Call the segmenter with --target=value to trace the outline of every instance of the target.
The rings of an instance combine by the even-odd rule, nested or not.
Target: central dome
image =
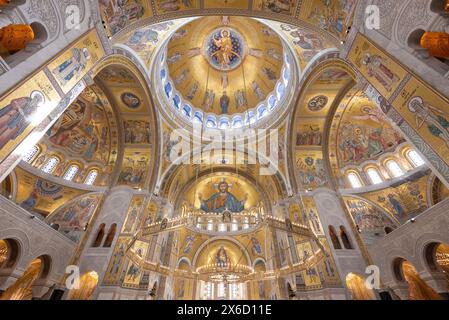
[[[200,18],[188,23],[176,31],[168,42],[167,47],[161,58],[162,63],[160,73],[166,97],[170,105],[191,120],[202,123],[208,127],[217,127],[222,129],[243,127],[265,117],[277,107],[284,97],[290,76],[290,55],[286,53],[284,43],[275,31],[265,24],[257,20],[243,17],[213,17]]]

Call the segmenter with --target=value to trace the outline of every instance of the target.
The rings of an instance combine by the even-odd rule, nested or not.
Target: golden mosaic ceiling
[[[129,1],[99,0],[100,10],[108,33],[112,36],[129,31],[135,25],[141,25],[141,23],[148,25],[181,17],[207,15],[242,15],[263,18],[272,17],[276,20],[287,22],[303,21],[322,30],[337,39],[343,40],[347,36],[346,29],[352,22],[353,13],[357,4],[357,0],[335,1],[309,0],[211,0],[204,1],[196,0],[135,0]]]
[[[175,32],[168,44],[166,59],[168,74],[173,84],[175,91],[180,94],[184,102],[201,109],[206,113],[213,113],[217,115],[242,113],[264,101],[270,93],[275,93],[277,84],[281,83],[280,79],[284,64],[283,44],[277,34],[269,27],[253,19],[241,17],[205,17],[189,23]]]

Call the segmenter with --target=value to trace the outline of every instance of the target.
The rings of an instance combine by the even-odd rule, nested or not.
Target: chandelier
[[[196,272],[201,279],[206,281],[215,282],[227,281],[230,282],[236,282],[240,281],[255,272],[253,268],[243,264],[221,263],[216,263],[214,264],[209,264],[201,266],[196,269]]]

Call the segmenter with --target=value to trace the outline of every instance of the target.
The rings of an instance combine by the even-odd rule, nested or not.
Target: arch
[[[378,169],[374,167],[369,167],[366,169],[366,173],[370,180],[372,184],[379,184],[383,182],[384,181]]]
[[[266,271],[266,263],[265,259],[261,258],[256,258],[253,264],[253,268],[254,268],[256,272],[259,271]]]
[[[130,73],[132,78],[132,82],[136,84],[142,92],[142,105],[146,104],[149,115],[148,118],[151,124],[151,129],[154,134],[151,134],[151,143],[148,144],[152,146],[150,150],[151,154],[150,159],[157,159],[161,138],[160,121],[156,111],[156,105],[153,100],[149,86],[150,82],[147,71],[142,62],[123,47],[116,49],[114,53],[106,57],[92,68],[92,76],[95,82],[105,93],[108,97],[113,96],[107,85],[103,80],[105,73],[114,68],[120,68]],[[148,177],[144,187],[153,190],[156,183],[158,169],[159,171],[160,161],[153,161],[150,166],[150,169],[146,176]],[[118,160],[115,164],[114,172],[120,169],[122,162]],[[123,158],[126,148],[121,148],[118,159]],[[117,107],[116,114],[117,120],[123,121],[120,119],[121,111]],[[111,182],[111,185],[118,180],[117,174]],[[118,126],[119,135],[122,133],[122,126]]]
[[[3,294],[1,295],[0,300],[31,300],[33,297],[33,287],[37,282],[41,280],[45,280],[49,274],[51,267],[51,258],[47,255],[42,255],[32,261],[24,272],[21,277],[16,280],[14,284],[7,288]]]
[[[343,245],[345,249],[354,249],[354,248],[348,235],[345,227],[344,226],[340,226],[340,237],[342,241]]]
[[[33,42],[37,44],[43,43],[47,41],[49,37],[47,30],[45,26],[39,22],[32,22],[30,25],[33,30],[35,37],[34,41]]]
[[[430,180],[429,185],[429,190],[428,190],[430,205],[432,206],[437,204],[441,202],[449,196],[449,190],[445,185],[437,176],[433,176]]]
[[[51,157],[47,159],[45,163],[41,169],[43,172],[49,174],[53,173],[53,172],[60,163],[60,159],[59,158],[55,156],[51,156]]]
[[[292,299],[295,297],[296,297],[296,292],[293,288],[289,281],[287,281],[287,290],[288,296],[291,300]]]
[[[420,46],[420,42],[422,37],[425,33],[426,31],[423,29],[417,29],[415,30],[409,34],[407,41],[407,44],[411,49],[419,51],[426,51]]]
[[[345,280],[346,286],[351,296],[352,300],[376,300],[375,294],[372,290],[367,288],[365,281],[366,281],[364,277],[357,273],[352,273],[352,272],[347,275]]]
[[[404,282],[405,280],[403,272],[402,267],[403,262],[407,260],[401,257],[398,257],[394,259],[392,263],[393,274],[396,280],[400,282]]]
[[[277,175],[270,178],[275,186],[277,190],[267,190],[258,182],[257,178],[244,171],[236,170],[234,166],[222,166],[216,167],[212,166],[200,172],[196,175],[192,175],[185,166],[174,166],[172,172],[167,172],[161,186],[161,195],[170,199],[174,203],[174,210],[180,212],[183,204],[183,197],[178,195],[183,195],[197,183],[214,176],[221,175],[232,176],[247,182],[252,185],[259,194],[264,207],[267,211],[271,211],[271,204],[286,194],[285,191],[286,185],[282,183],[282,179]],[[184,183],[183,188],[176,193],[172,192],[173,186],[175,186],[178,178],[187,175],[188,175],[188,180]],[[176,196],[175,200],[170,198],[171,195]],[[274,199],[271,203],[270,199]]]
[[[70,300],[91,300],[96,289],[98,284],[99,278],[99,274],[95,271],[90,271],[85,273],[80,277],[79,282],[79,289],[72,289],[69,291],[68,298]]]
[[[191,270],[191,263],[188,257],[183,257],[182,258],[181,257],[177,263],[177,268],[179,269],[186,270],[183,266],[187,266],[188,267],[187,270]]]
[[[84,181],[84,184],[89,185],[93,185],[97,179],[98,175],[99,175],[99,171],[96,169],[91,169],[88,173]]]
[[[79,165],[75,164],[71,164],[64,174],[63,179],[68,181],[72,181],[78,173],[80,169]]]
[[[425,246],[424,251],[424,258],[428,268],[432,272],[444,271],[449,280],[449,247],[447,244],[438,242],[432,242]]]
[[[356,73],[352,67],[346,62],[331,55],[323,57],[314,64],[310,66],[309,73],[306,72],[298,85],[300,91],[292,113],[292,117],[289,126],[289,131],[287,145],[290,146],[288,159],[289,163],[291,182],[294,193],[304,189],[307,190],[311,188],[304,184],[301,178],[301,171],[294,159],[298,159],[296,143],[297,133],[302,131],[301,125],[304,125],[304,119],[312,119],[313,115],[308,108],[311,97],[316,96],[317,99],[322,93],[324,85],[322,79],[331,74],[338,74],[338,82],[333,83],[332,90],[327,90],[326,102],[319,113],[319,119],[325,123],[321,130],[321,143],[309,150],[315,153],[319,151],[321,155],[332,154],[328,141],[330,136],[331,129],[331,123],[335,115],[347,93],[354,87],[357,78]],[[322,157],[324,173],[328,181],[320,186],[312,186],[312,189],[329,184],[334,186],[339,184],[339,177],[335,177],[332,173],[330,161],[329,157]]]
[[[31,164],[38,156],[41,152],[39,146],[35,145],[29,150],[25,154],[22,158],[22,160],[26,162]]]
[[[393,259],[393,269],[394,275],[397,281],[401,283],[406,283],[408,287],[410,300],[441,300],[441,296],[437,293],[423,280],[422,280],[413,264],[407,260],[401,257]]]
[[[394,178],[398,178],[404,175],[404,169],[399,165],[397,161],[393,159],[388,159],[390,160],[385,161],[385,165],[391,177],[392,176]]]
[[[182,156],[176,159],[172,163],[159,178],[157,189],[162,196],[169,198],[172,187],[180,176],[188,176],[188,178],[179,194],[183,194],[187,190],[196,182],[208,175],[217,174],[235,174],[248,181],[258,190],[263,200],[264,206],[267,210],[271,210],[271,204],[270,199],[274,202],[287,196],[288,185],[287,180],[283,174],[278,172],[277,174],[270,176],[276,189],[274,190],[266,191],[258,181],[258,177],[249,173],[244,170],[236,169],[236,165],[221,165],[211,166],[199,172],[195,175],[188,171],[187,166],[179,165],[190,159],[191,153],[184,153]],[[170,199],[174,204],[175,211],[182,206],[182,196],[175,199]],[[250,162],[254,159],[256,162],[256,156],[243,152],[247,156]],[[257,157],[265,159],[262,161],[270,161],[263,155],[258,153]],[[198,150],[193,150],[191,154],[197,154]],[[224,153],[222,157],[227,158],[228,154]],[[232,159],[233,155],[228,155]]]
[[[40,22],[34,21],[27,28],[27,32],[31,28],[32,32],[27,40],[26,45],[23,49],[17,51],[13,51],[2,53],[1,52],[1,56],[5,61],[11,69],[12,69],[22,62],[38,52],[39,50],[43,48],[43,44],[48,40],[48,32],[46,27]],[[14,22],[11,23],[14,24]]]
[[[409,296],[410,300],[441,300],[441,298],[438,293],[437,293],[429,286],[422,280],[415,268],[409,261],[404,260],[402,263],[402,270],[405,280],[408,284],[409,288]]]
[[[9,174],[0,184],[0,194],[9,199],[12,199],[13,197],[13,177],[10,175]]]
[[[209,240],[203,242],[197,250],[193,258],[192,262],[192,266],[197,267],[198,259],[198,258],[204,249],[208,247],[211,243],[216,242],[218,242],[222,240],[227,241],[229,241],[236,245],[244,255],[243,256],[248,265],[251,263],[250,255],[249,254],[248,250],[244,247],[242,243],[232,237],[228,237],[227,236],[223,237],[215,237],[208,239]]]
[[[416,168],[425,165],[426,162],[424,160],[415,149],[410,149],[405,152],[405,155],[407,159],[414,168]]]
[[[334,226],[330,225],[329,225],[328,229],[329,231],[329,235],[334,248],[334,249],[338,250],[343,248],[342,247],[340,241],[338,237],[335,229]]]
[[[433,12],[440,14],[446,14],[447,12],[447,5],[448,5],[446,0],[431,0],[430,3],[430,10]]]
[[[105,231],[105,224],[103,222],[99,227],[96,236],[92,245],[92,247],[100,247],[104,237]]]
[[[13,270],[20,257],[21,252],[21,248],[19,242],[12,238],[0,240],[0,269],[8,269]]]
[[[267,294],[269,286],[269,281],[267,281],[262,278],[262,279],[253,282],[254,287],[254,292],[258,297],[258,298],[263,300],[267,298]],[[267,270],[266,265],[266,261],[262,258],[258,258],[253,262],[253,267],[255,272],[259,272],[262,274]]]
[[[356,171],[349,171],[347,174],[347,178],[349,182],[351,187],[355,189],[360,188],[364,185],[363,184],[362,180]]]
[[[114,240],[117,228],[117,224],[115,223],[113,224],[112,224],[107,235],[104,243],[103,246],[104,247],[110,248],[111,247]]]

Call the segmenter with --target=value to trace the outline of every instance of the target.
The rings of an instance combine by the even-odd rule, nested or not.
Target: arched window
[[[213,298],[214,284],[210,282],[206,282],[208,283],[205,283],[203,291],[203,299],[206,300],[211,300]]]
[[[97,235],[92,245],[92,247],[100,247],[105,233],[105,223],[101,224],[97,232]]]
[[[233,127],[236,128],[241,128],[243,124],[242,121],[241,117],[238,117],[238,116],[234,118],[233,121]]]
[[[347,177],[349,181],[352,188],[361,188],[363,185],[358,175],[354,172],[349,172],[351,173],[348,173]]]
[[[353,249],[353,247],[350,240],[348,235],[347,234],[346,230],[344,226],[340,226],[340,236],[343,243],[344,248],[347,249]]]
[[[42,168],[41,170],[46,173],[50,174],[54,171],[56,167],[59,163],[60,161],[59,159],[55,157],[50,157],[52,158],[49,158]]]
[[[366,172],[368,176],[369,177],[372,184],[379,184],[383,182],[383,180],[378,170],[374,168],[368,168]]]
[[[399,177],[405,174],[403,170],[396,161],[393,160],[389,160],[386,164],[387,167],[391,175],[395,178]]]
[[[230,300],[238,300],[241,298],[242,294],[242,290],[241,284],[237,283],[230,283],[229,286],[229,296]]]
[[[273,110],[276,105],[277,101],[276,97],[273,95],[271,95],[268,99],[268,104],[270,112],[272,110]]]
[[[28,163],[31,163],[33,159],[37,156],[40,150],[39,151],[39,147],[35,146],[34,146],[23,156],[22,160]]]
[[[229,119],[225,118],[221,118],[223,119],[220,119],[220,122],[219,127],[222,129],[226,129],[230,127]]]
[[[87,185],[92,185],[94,184],[96,179],[98,176],[98,170],[94,169],[90,171],[87,176],[84,183]]]
[[[195,113],[193,120],[194,121],[197,123],[203,123],[203,113],[202,113],[198,111],[196,112]]]
[[[425,164],[425,162],[421,156],[414,150],[409,150],[406,154],[407,157],[409,161],[415,168],[418,167],[419,167]]]
[[[342,249],[342,247],[337,235],[337,234],[334,227],[333,226],[329,226],[329,233],[334,249]]]
[[[217,297],[218,299],[223,298],[227,297],[226,296],[226,292],[225,288],[226,284],[223,282],[219,282],[218,287],[217,293]]]
[[[206,127],[213,128],[217,127],[216,120],[213,116],[209,116],[207,119],[206,123]]]
[[[190,105],[186,104],[185,104],[182,110],[182,112],[183,112],[185,116],[190,118],[192,113],[192,107]]]
[[[72,181],[78,172],[79,170],[79,166],[75,165],[71,165],[65,173],[63,177],[63,179],[68,181]]]
[[[117,227],[117,224],[112,224],[110,228],[107,236],[105,241],[103,245],[103,247],[107,247],[108,248],[112,246],[112,243],[114,239]]]
[[[250,227],[249,224],[249,217],[245,217],[243,220],[244,224],[243,222],[243,229],[245,230],[249,228]]]
[[[234,218],[232,221],[231,231],[237,231],[238,229],[238,221]]]
[[[0,240],[0,269],[4,268],[7,269],[14,267],[16,263],[18,260],[20,253],[20,245],[16,240],[10,239],[2,239],[4,240]]]
[[[260,119],[267,115],[268,112],[265,106],[263,105],[258,108],[258,115],[257,113],[258,119]]]
[[[227,225],[224,223],[220,223],[218,227],[218,231],[221,232],[226,232],[227,230]]]
[[[165,92],[168,98],[170,98],[173,92],[173,88],[171,84],[172,83],[167,83],[164,88],[165,90]]]
[[[209,231],[213,231],[214,229],[214,225],[213,220],[209,220],[207,226],[207,230]]]
[[[173,102],[176,109],[179,109],[181,104],[181,99],[179,95],[175,95],[173,99]]]

